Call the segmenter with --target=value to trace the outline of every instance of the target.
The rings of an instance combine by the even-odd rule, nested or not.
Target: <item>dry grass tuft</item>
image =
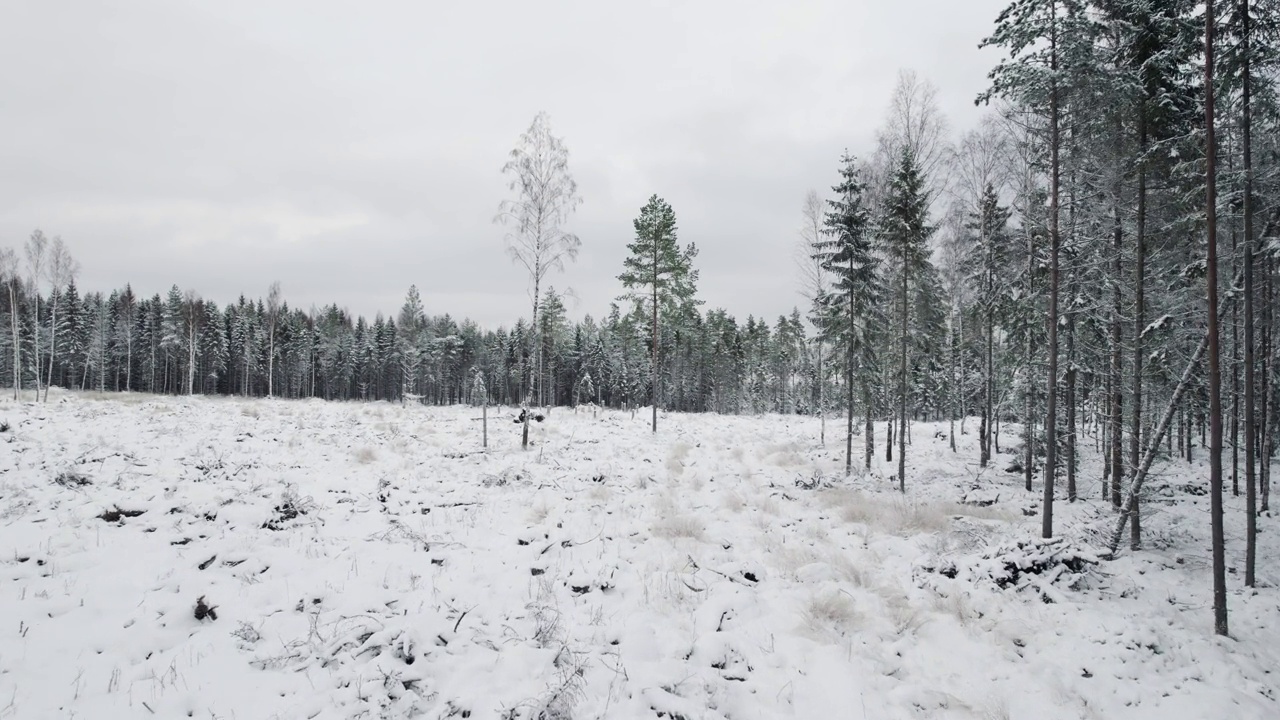
[[[833,591],[813,596],[806,605],[802,613],[806,623],[811,629],[842,634],[854,628],[860,618],[851,596],[839,591]]]
[[[977,613],[966,595],[957,592],[947,596],[937,596],[932,601],[933,609],[940,613],[954,617],[962,626],[966,626],[978,617]]]
[[[674,476],[679,476],[683,473],[685,466],[685,459],[691,450],[691,446],[684,442],[678,441],[672,445],[665,462],[666,469]]]
[[[705,532],[705,524],[694,515],[678,514],[663,514],[653,526],[655,536],[671,539],[678,538],[690,538],[701,541]]]
[[[746,505],[746,499],[738,492],[732,490],[721,496],[721,504],[723,508],[731,512],[738,513],[742,512]]]

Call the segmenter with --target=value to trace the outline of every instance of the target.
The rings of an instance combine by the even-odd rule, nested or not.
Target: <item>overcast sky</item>
[[[105,0],[85,2],[7,0],[0,5],[0,246],[19,247],[35,227],[63,238],[82,265],[81,288],[106,291],[130,281],[139,293],[163,292],[174,282],[222,304],[243,294],[260,297],[277,278],[291,306],[336,303],[358,314],[396,313],[411,282],[420,287],[428,312],[468,316],[487,326],[509,325],[528,310],[527,279],[503,254],[503,229],[491,223],[500,200],[509,195],[499,168],[538,110],[549,112],[554,134],[565,138],[584,202],[569,226],[584,242],[579,260],[551,283],[578,293],[570,315],[602,315],[621,290],[617,279],[636,215],[651,193],[662,195],[677,213],[680,240],[699,244],[700,294],[710,307],[774,318],[799,303],[791,255],[805,192],[834,185],[840,152],[869,153],[899,69],[909,68],[936,84],[954,130],[972,127],[979,111],[972,106],[996,53],[976,49],[1006,0],[515,1]]]

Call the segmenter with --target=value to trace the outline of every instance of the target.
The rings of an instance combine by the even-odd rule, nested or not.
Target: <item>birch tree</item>
[[[821,306],[826,284],[821,258],[816,254],[819,244],[823,242],[824,223],[823,202],[816,191],[811,190],[807,193],[802,209],[802,217],[795,257],[800,285],[800,294],[808,303],[810,310],[810,320],[818,330],[813,341],[815,356],[814,400],[820,417],[820,443],[825,447],[825,404],[824,391],[825,379],[823,367],[823,339],[821,329]]]
[[[281,289],[279,281],[275,281],[270,286],[267,299],[268,349],[268,397],[273,397],[274,386],[273,382],[274,374],[275,344],[277,323],[280,311],[281,301]]]
[[[539,304],[542,283],[552,271],[563,271],[567,262],[576,259],[582,241],[575,235],[562,228],[582,201],[568,166],[569,152],[562,139],[552,135],[547,113],[539,113],[511,153],[501,172],[509,177],[508,187],[516,197],[501,202],[495,221],[509,228],[505,238],[507,252],[513,262],[525,269],[529,277],[532,306],[530,327],[537,333]],[[528,409],[532,396],[532,372],[539,364],[536,356],[526,367],[523,403],[525,419],[522,430],[522,448],[528,447]],[[541,344],[535,336],[533,345],[535,354],[539,352]]]
[[[33,361],[35,369],[35,385],[36,401],[40,399],[41,375],[40,323],[40,304],[41,300],[40,285],[44,279],[49,241],[40,229],[35,229],[24,246],[28,277],[28,285],[34,297],[34,312],[32,320]]]

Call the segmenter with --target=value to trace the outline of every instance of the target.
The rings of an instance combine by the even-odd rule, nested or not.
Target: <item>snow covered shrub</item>
[[[241,621],[239,626],[236,630],[232,632],[232,635],[240,640],[247,645],[251,645],[261,640],[262,636],[258,629],[251,624],[245,621]]]
[[[194,616],[197,621],[202,621],[207,618],[211,620],[217,620],[217,615],[216,611],[217,607],[206,604],[205,600],[205,596],[200,596],[196,602],[194,610]]]
[[[936,587],[937,577],[975,584],[993,586],[999,589],[1032,590],[1046,603],[1056,602],[1060,597],[1060,589],[1081,589],[1085,586],[1092,567],[1099,562],[1096,554],[1063,538],[1041,539],[1036,538],[998,545],[971,555],[952,560],[940,558],[923,563],[916,568],[917,581],[923,585]]]
[[[86,476],[73,470],[68,470],[60,473],[54,478],[54,483],[65,488],[81,488],[92,484],[92,481]]]
[[[263,524],[262,528],[278,531],[284,528],[286,523],[314,510],[316,506],[313,500],[309,497],[300,497],[295,486],[289,484],[282,493],[280,502],[274,507],[272,517]]]
[[[585,656],[573,651],[567,646],[562,646],[556,655],[553,664],[557,671],[557,678],[538,701],[529,717],[539,720],[572,720],[574,707],[584,698]]]

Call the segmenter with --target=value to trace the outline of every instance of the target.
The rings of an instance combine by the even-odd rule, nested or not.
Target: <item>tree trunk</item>
[[[864,455],[865,469],[870,471],[874,449],[874,426],[872,412],[870,387],[864,368],[860,380],[862,398],[864,410],[865,437],[864,442]]]
[[[1048,323],[1048,356],[1045,436],[1046,434],[1046,464],[1043,480],[1042,537],[1051,538],[1053,534],[1053,505],[1057,466],[1057,394],[1059,298],[1060,280],[1059,255],[1060,251],[1059,222],[1059,194],[1060,190],[1058,90],[1056,76],[1058,66],[1057,49],[1056,1],[1051,6],[1051,71],[1054,75],[1050,97],[1050,225],[1049,229],[1050,251],[1050,282]]]
[[[53,303],[51,310],[51,334],[50,341],[48,374],[44,392],[44,402],[48,401],[49,384],[52,384],[53,376],[53,370],[56,352],[57,321],[58,301],[57,289],[55,286],[54,291]]]
[[[1119,509],[1122,501],[1121,479],[1125,476],[1123,464],[1123,405],[1122,328],[1122,293],[1120,287],[1122,264],[1122,247],[1123,229],[1119,207],[1120,191],[1118,180],[1113,190],[1115,201],[1113,208],[1114,233],[1113,238],[1112,284],[1113,302],[1111,325],[1110,382],[1112,391],[1109,425],[1110,432],[1111,500],[1114,508]]]
[[[1249,0],[1241,0],[1243,80],[1242,89],[1242,129],[1244,180],[1243,215],[1245,241],[1244,272],[1245,453],[1246,495],[1246,545],[1245,586],[1255,587],[1256,542],[1257,528],[1257,481],[1255,469],[1256,444],[1255,368],[1253,326],[1254,320],[1253,289],[1253,188],[1251,142],[1251,79],[1249,11]],[[1238,496],[1238,484],[1234,489]]]
[[[1271,325],[1274,321],[1274,302],[1272,276],[1273,268],[1271,259],[1264,256],[1263,264],[1264,282],[1263,295],[1264,299],[1262,335],[1262,378],[1258,384],[1262,390],[1258,408],[1259,436],[1262,440],[1261,449],[1259,480],[1260,488],[1260,503],[1259,512],[1269,512],[1271,470],[1274,442],[1274,430],[1276,419],[1276,405],[1272,397],[1272,387],[1274,371],[1273,336]]]
[[[902,270],[902,286],[901,347],[899,390],[898,447],[898,479],[900,492],[905,493],[905,458],[908,352],[908,286],[909,280],[905,247]]]
[[[1134,267],[1135,316],[1134,323],[1132,393],[1132,420],[1130,430],[1130,467],[1135,469],[1140,461],[1141,451],[1143,396],[1143,336],[1145,329],[1145,237],[1147,185],[1146,176],[1147,129],[1146,125],[1147,105],[1145,98],[1139,100],[1138,109],[1139,141],[1139,155]],[[1139,520],[1138,497],[1131,508],[1135,520],[1131,523],[1131,549],[1136,550],[1141,547],[1141,526]]]
[[[1216,159],[1214,113],[1215,96],[1214,75],[1214,35],[1216,20],[1214,0],[1206,0],[1205,62],[1206,198],[1207,260],[1206,275],[1208,310],[1208,354],[1209,376],[1211,533],[1212,532],[1214,616],[1216,633],[1225,636],[1229,630],[1228,623],[1223,515],[1221,446],[1222,440],[1221,395],[1217,271],[1216,200]]]
[[[854,376],[855,324],[855,300],[854,291],[851,287],[848,292],[849,314],[849,332],[846,350],[846,389],[847,411],[846,444],[846,476],[850,475],[852,470],[852,450],[854,403],[854,390],[853,386]],[[854,271],[852,258],[850,264],[850,275]]]
[[[196,337],[195,324],[193,320],[190,325],[188,342],[189,346],[188,361],[188,395],[194,394],[194,387],[196,364]]]
[[[894,437],[894,426],[895,418],[893,417],[896,413],[889,411],[890,417],[886,425],[886,462],[892,462],[893,457]]]
[[[42,370],[40,352],[40,305],[41,299],[38,287],[38,283],[33,283],[33,292],[35,299],[35,313],[33,319],[34,368],[35,370],[35,401],[39,401],[41,393],[41,376]]]
[[[653,257],[652,316],[651,386],[652,432],[656,435],[657,423],[658,350],[658,241],[655,237],[653,245]]]
[[[273,319],[269,326],[269,344],[268,367],[268,398],[273,397],[274,357],[274,349],[275,323]]]
[[[817,409],[820,419],[820,442],[821,446],[825,447],[825,425],[824,384],[824,379],[822,369],[822,361],[823,357],[821,340],[815,340],[816,352],[816,361]]]
[[[11,312],[10,316],[13,347],[13,364],[12,371],[13,377],[14,401],[20,400],[21,382],[21,349],[19,327],[20,327],[16,272],[15,277],[10,279],[8,285]]]
[[[1106,423],[1106,430],[1100,434],[1101,452],[1103,461],[1102,476],[1102,501],[1107,501],[1111,498],[1112,474],[1112,466],[1110,461],[1111,453],[1111,426],[1113,395],[1113,376],[1108,372],[1106,379],[1105,394],[1103,410]],[[1099,422],[1103,422],[1100,417]]]
[[[949,431],[949,444],[951,452],[956,453],[955,428],[955,419],[959,413],[960,399],[964,393],[960,378],[958,356],[958,343],[956,337],[955,327],[962,315],[961,313],[953,313],[953,319],[950,348],[952,379],[955,384],[953,388],[953,400],[951,404],[951,419]]]
[[[994,250],[992,240],[987,234],[985,213],[981,219],[980,231],[986,244],[986,263],[985,279],[986,283],[985,312],[986,328],[983,417],[980,432],[980,466],[984,468],[991,462],[992,450],[992,427],[994,420],[994,370],[993,359],[994,337]]]

